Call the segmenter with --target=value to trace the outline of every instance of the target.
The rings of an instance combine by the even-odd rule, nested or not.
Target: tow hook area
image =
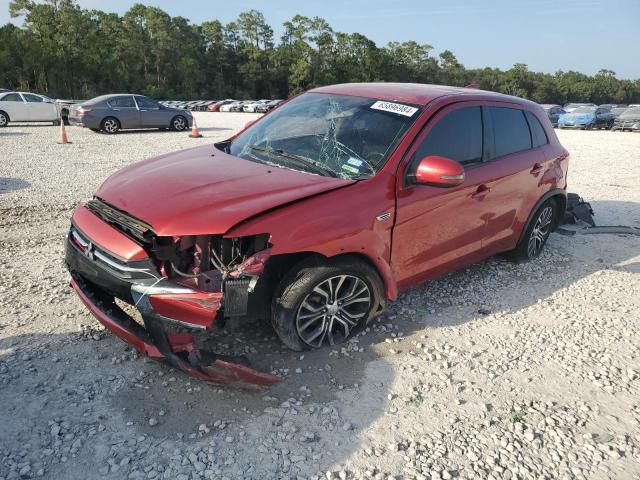
[[[92,313],[106,328],[131,345],[141,354],[157,360],[163,360],[177,368],[201,380],[214,384],[253,388],[268,386],[280,382],[282,377],[260,372],[240,363],[236,359],[215,354],[198,348],[192,335],[184,333],[166,333],[164,326],[167,320],[156,313],[151,306],[148,295],[138,299],[137,307],[142,315],[144,327],[131,318],[115,301],[113,296],[87,282],[80,276],[72,273],[71,285],[84,303]]]
[[[201,380],[215,384],[246,387],[252,387],[269,386],[279,382],[283,378],[270,374],[260,372],[240,363],[236,359],[209,352],[198,348],[192,335],[184,333],[166,333],[162,321],[153,310],[149,303],[148,297],[143,297],[138,304],[138,308],[142,315],[146,329],[163,359],[183,371]]]

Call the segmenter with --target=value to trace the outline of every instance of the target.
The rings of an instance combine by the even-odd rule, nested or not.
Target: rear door
[[[0,108],[8,114],[11,121],[15,122],[18,121],[28,121],[29,119],[27,104],[19,93],[9,93],[4,95],[0,101]]]
[[[487,196],[486,233],[483,239],[483,249],[487,249],[492,253],[508,250],[514,247],[521,231],[522,226],[535,202],[542,196],[544,173],[548,167],[541,147],[548,142],[544,129],[534,115],[511,104],[494,103],[483,108],[485,124],[489,128],[491,141],[489,150],[488,163],[491,167],[492,177],[487,185],[491,192]],[[528,123],[536,120],[536,129],[533,135]]]
[[[160,106],[156,101],[144,96],[138,95],[134,96],[140,115],[140,124],[141,128],[156,128],[169,127],[170,121],[167,111],[160,108]]]
[[[414,169],[414,165],[426,156],[436,155],[460,162],[465,167],[465,182],[458,187],[442,188],[425,185],[406,186],[401,184],[398,188],[396,222],[393,233],[392,258],[392,269],[401,289],[418,281],[438,276],[460,266],[471,263],[484,256],[481,250],[487,213],[487,183],[491,178],[491,173],[483,161],[485,137],[481,106],[476,102],[461,102],[444,108],[431,118],[408,152],[406,166],[401,174],[402,179]]]
[[[123,129],[140,128],[141,124],[139,111],[132,95],[122,95],[110,99],[107,103],[109,107],[105,113],[105,116],[112,116],[118,119]]]
[[[25,100],[30,121],[52,121],[57,119],[57,110],[54,104],[45,102],[43,98],[37,95],[26,93],[21,94]]]

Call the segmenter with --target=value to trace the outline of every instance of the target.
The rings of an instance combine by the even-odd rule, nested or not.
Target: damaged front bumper
[[[131,345],[141,354],[153,359],[162,360],[199,379],[211,383],[247,387],[268,386],[281,381],[280,377],[254,370],[238,359],[212,353],[198,348],[192,335],[185,333],[171,333],[172,327],[178,326],[206,330],[210,328],[220,308],[223,297],[222,292],[205,292],[186,287],[160,276],[150,260],[123,261],[107,251],[94,245],[74,224],[67,239],[65,261],[71,274],[71,285],[92,314],[109,330]],[[136,307],[143,319],[140,324],[115,302],[116,297]]]

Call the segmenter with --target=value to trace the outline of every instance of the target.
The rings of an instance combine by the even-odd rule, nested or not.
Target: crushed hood
[[[354,181],[322,176],[260,164],[229,155],[211,145],[207,145],[146,160],[124,168],[107,179],[96,193],[97,197],[117,208],[151,225],[159,236],[170,236],[212,234],[222,234],[243,220],[270,209],[337,188],[352,184]]]

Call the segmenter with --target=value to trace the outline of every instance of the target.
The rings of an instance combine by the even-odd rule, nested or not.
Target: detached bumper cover
[[[71,286],[91,312],[105,327],[134,348],[141,354],[153,359],[166,361],[175,367],[201,380],[216,384],[247,387],[269,386],[283,380],[279,377],[254,370],[236,359],[201,350],[196,346],[194,336],[184,333],[168,333],[169,327],[174,325],[204,329],[208,327],[197,321],[198,314],[203,315],[205,307],[209,309],[209,324],[213,323],[213,319],[222,299],[222,294],[197,292],[164,279],[160,280],[137,278],[135,273],[126,278],[111,270],[115,264],[105,264],[96,259],[95,254],[82,252],[72,238],[74,229],[67,240],[65,261],[71,274]],[[180,313],[194,314],[194,322],[162,316],[179,308],[181,302],[175,298],[181,295],[195,300],[185,300],[185,307]],[[142,326],[115,303],[116,297],[135,305],[144,320]],[[206,302],[201,304],[203,295],[207,296]]]

